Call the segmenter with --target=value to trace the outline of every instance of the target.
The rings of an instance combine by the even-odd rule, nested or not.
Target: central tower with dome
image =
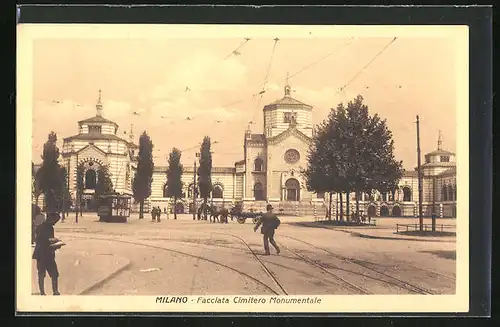
[[[302,204],[309,206],[312,200],[322,201],[322,195],[317,196],[307,190],[305,180],[300,172],[302,168],[307,168],[307,154],[313,133],[312,116],[312,107],[296,99],[291,96],[292,90],[287,78],[283,97],[263,107],[264,123],[263,134],[254,134],[247,128],[244,139],[244,160],[236,162],[236,190],[241,185],[242,192],[243,206],[261,210],[265,207],[266,203],[272,203],[276,208],[298,207]]]

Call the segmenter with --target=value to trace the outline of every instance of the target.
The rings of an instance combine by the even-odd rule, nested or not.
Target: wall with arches
[[[224,199],[228,201],[234,199],[235,195],[234,193],[235,189],[235,176],[234,171],[214,168],[212,172],[212,185],[218,185],[222,190]],[[155,167],[153,174],[152,190],[151,197],[153,199],[164,199],[164,187],[167,179],[166,172],[167,167]],[[194,172],[193,167],[190,167],[184,171],[182,177],[184,195],[188,200],[192,198],[192,194],[189,188],[193,184]]]

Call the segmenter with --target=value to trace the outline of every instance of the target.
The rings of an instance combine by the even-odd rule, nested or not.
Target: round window
[[[299,161],[300,157],[300,155],[298,151],[294,149],[290,149],[285,152],[285,156],[284,157],[286,162],[290,164],[293,164]]]

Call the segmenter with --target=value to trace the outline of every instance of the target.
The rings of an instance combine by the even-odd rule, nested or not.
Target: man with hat
[[[45,273],[48,273],[52,281],[52,289],[54,295],[60,295],[58,288],[58,280],[59,274],[55,258],[55,251],[65,244],[54,238],[54,226],[60,219],[60,215],[56,212],[48,212],[46,220],[37,227],[36,243],[32,258],[37,260],[38,280],[40,295],[45,295],[44,285]]]
[[[262,224],[261,233],[263,234],[263,238],[265,253],[265,255],[270,255],[269,246],[270,242],[276,250],[277,254],[279,254],[280,250],[274,239],[275,229],[277,229],[280,224],[280,221],[276,214],[273,213],[273,208],[271,204],[268,204],[266,207],[267,212],[262,216],[259,222],[255,225],[254,230],[255,232]]]

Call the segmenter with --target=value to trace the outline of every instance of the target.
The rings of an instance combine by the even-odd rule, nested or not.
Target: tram
[[[130,216],[131,198],[130,196],[117,194],[107,194],[99,197],[99,205],[98,212],[99,220],[105,222],[126,222],[129,216]]]

